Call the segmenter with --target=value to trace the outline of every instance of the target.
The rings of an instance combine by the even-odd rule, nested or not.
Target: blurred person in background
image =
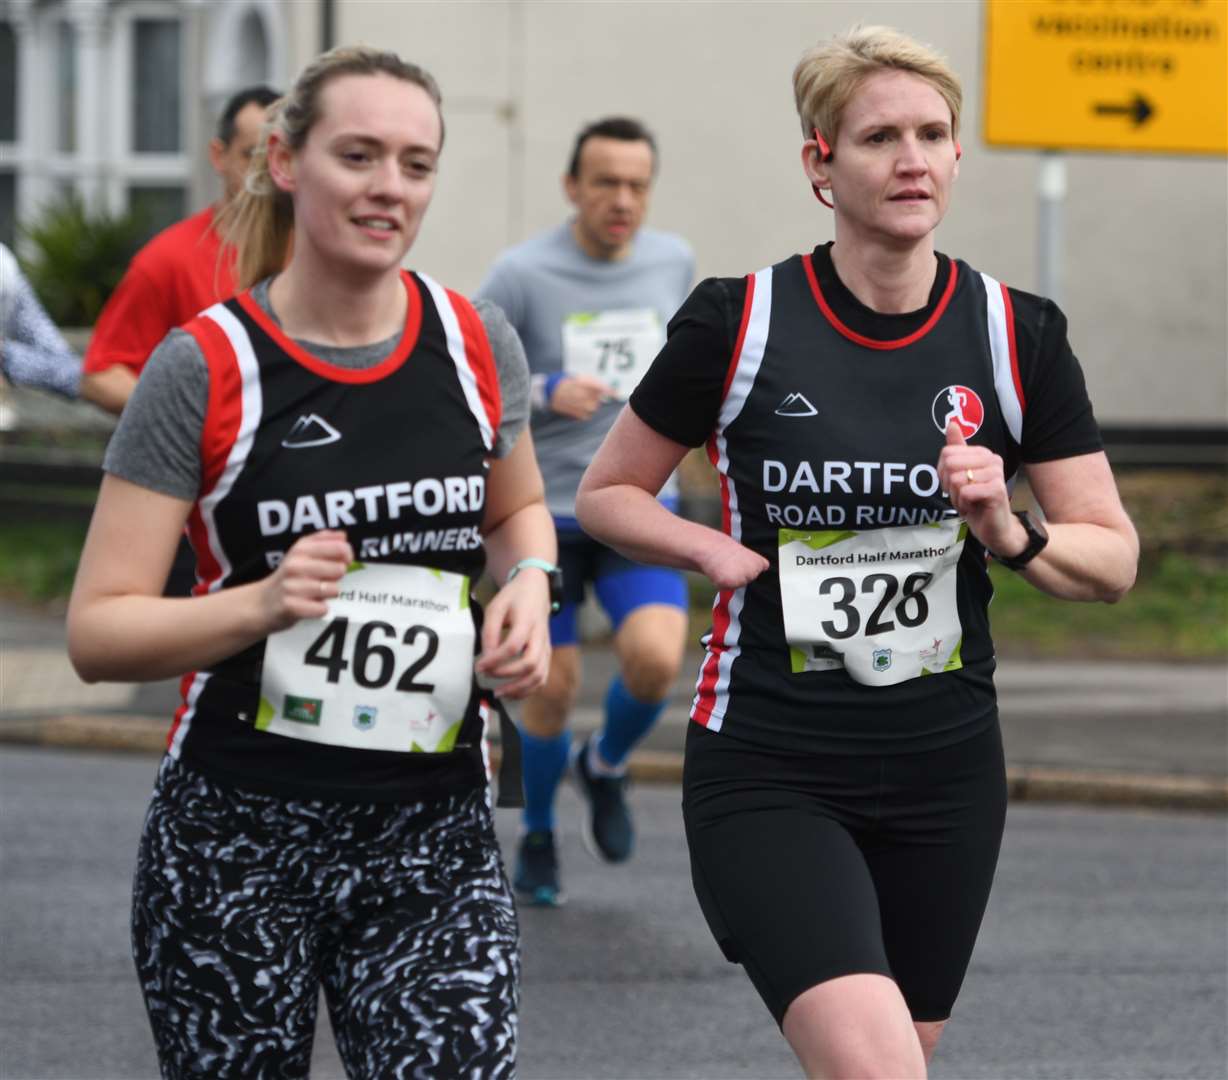
[[[218,215],[240,191],[270,105],[278,99],[277,92],[263,85],[242,89],[229,99],[218,121],[217,133],[208,146],[209,160],[224,188],[218,202],[158,233],[139,251],[100,314],[85,353],[81,395],[115,415],[122,411],[150,354],[172,328],[182,325],[208,306],[235,294],[232,262],[221,257],[222,240],[214,225]]]
[[[1059,599],[1116,602],[1133,586],[1138,538],[1121,505],[1062,312],[1051,301],[1003,285],[933,247],[960,169],[960,82],[943,57],[894,30],[867,25],[808,50],[793,73],[804,176],[835,214],[835,240],[745,277],[703,281],[671,323],[668,342],[636,389],[586,474],[576,501],[581,526],[631,558],[703,572],[718,588],[687,734],[682,804],[696,895],[725,957],[742,964],[809,1077],[923,1077],[959,992],[994,878],[1006,808],[1005,772],[994,687],[987,557]],[[689,448],[706,444],[719,474],[725,513],[720,531],[674,517],[653,495]],[[1023,473],[1043,514],[1011,511],[1010,485]]]
[[[77,396],[81,379],[81,360],[68,344],[39,301],[12,251],[0,243],[0,372],[11,385],[39,388],[71,399]],[[9,405],[0,400],[0,431],[13,426],[16,417]]]
[[[633,853],[634,830],[625,795],[628,756],[659,718],[682,661],[687,623],[686,580],[674,570],[638,565],[585,535],[575,521],[574,496],[581,476],[633,388],[664,341],[664,327],[685,296],[693,278],[693,255],[681,237],[643,227],[658,164],[654,137],[638,119],[611,117],[587,125],[576,137],[562,188],[576,212],[570,220],[499,255],[477,294],[500,305],[523,341],[532,373],[532,432],[558,537],[565,603],[549,624],[554,653],[546,687],[525,702],[523,713],[526,805],[513,882],[528,903],[552,907],[563,901],[555,836],[555,795],[569,761],[587,806],[582,832],[590,852],[609,863],[623,862]],[[612,623],[619,669],[606,690],[603,727],[573,752],[567,723],[582,678],[578,613],[590,585]],[[668,479],[661,496],[672,507],[677,507],[677,481]]]
[[[511,1077],[515,1072],[519,975],[517,914],[495,839],[483,748],[484,716],[493,707],[504,725],[500,804],[521,806],[516,730],[479,675],[511,699],[538,689],[548,670],[554,536],[528,430],[528,368],[516,336],[493,304],[476,306],[422,274],[400,269],[434,194],[444,134],[439,89],[429,74],[387,51],[339,47],[312,61],[277,109],[224,231],[237,246],[237,296],[204,311],[157,347],[117,425],[69,610],[69,653],[84,679],[147,680],[187,673],[140,843],[133,899],[133,951],[164,1075],[251,1078],[307,1075],[321,986],[347,1076]],[[199,583],[190,599],[158,595],[185,524],[197,554]],[[487,567],[499,588],[482,611],[469,586]]]

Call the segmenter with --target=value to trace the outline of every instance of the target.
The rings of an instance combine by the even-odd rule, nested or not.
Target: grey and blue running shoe
[[[591,854],[607,862],[616,863],[626,861],[632,853],[634,845],[634,828],[625,798],[626,776],[602,776],[592,773],[589,766],[591,736],[576,750],[573,762],[573,773],[580,792],[587,804],[587,813],[583,824],[582,837]]]
[[[526,832],[522,837],[518,846],[513,883],[514,887],[524,901],[534,906],[559,907],[565,900],[560,883],[557,855],[553,832],[546,830]]]

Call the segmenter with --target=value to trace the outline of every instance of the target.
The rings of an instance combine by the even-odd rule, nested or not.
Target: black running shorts
[[[856,973],[877,973],[895,979],[916,1021],[941,1021],[949,1016],[967,967],[992,885],[1005,817],[1007,783],[997,718],[988,730],[944,749],[886,756],[806,755],[768,751],[691,723],[688,727],[683,805],[694,887],[708,924],[729,961],[742,964],[779,1025],[794,997],[828,979]]]

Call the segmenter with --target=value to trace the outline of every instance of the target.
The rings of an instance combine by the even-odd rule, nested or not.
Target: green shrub
[[[118,215],[89,211],[74,194],[47,205],[38,219],[21,229],[31,254],[22,264],[36,293],[52,319],[61,326],[91,326],[149,233],[142,216],[130,213]]]

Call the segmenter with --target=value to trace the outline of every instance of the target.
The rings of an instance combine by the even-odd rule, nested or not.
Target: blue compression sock
[[[571,741],[570,731],[565,730],[561,735],[551,738],[538,737],[522,731],[522,757],[525,798],[523,821],[526,831],[554,830],[554,799],[563,773],[568,763]]]
[[[605,725],[597,743],[597,753],[607,765],[617,768],[623,764],[634,746],[651,728],[665,707],[666,701],[643,702],[633,697],[626,688],[620,675],[616,675],[612,680],[605,699]]]

